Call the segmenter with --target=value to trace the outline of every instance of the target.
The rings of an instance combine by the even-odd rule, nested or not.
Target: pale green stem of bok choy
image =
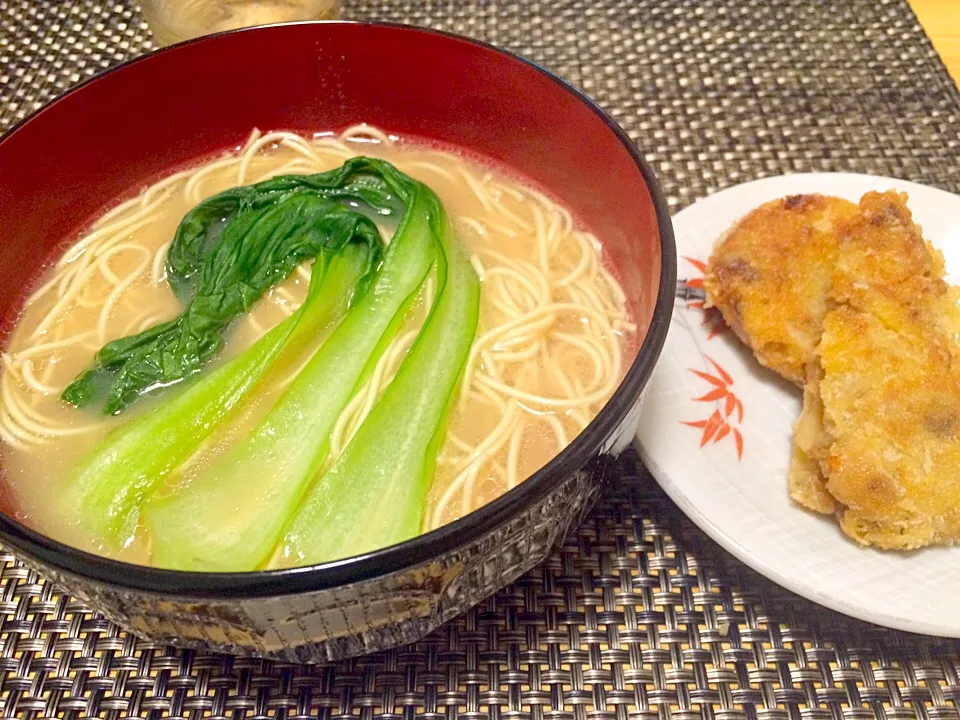
[[[102,439],[74,470],[63,496],[102,549],[113,550],[131,538],[144,500],[220,426],[230,411],[249,393],[288,345],[300,346],[305,338],[314,338],[344,315],[349,305],[364,298],[378,275],[384,246],[375,223],[355,208],[366,207],[382,217],[409,210],[417,183],[385,161],[358,156],[331,171],[314,175],[289,175],[225,191],[202,202],[183,218],[167,255],[167,275],[172,291],[187,304],[181,317],[107,344],[97,355],[92,368],[82,374],[63,394],[64,400],[80,406],[106,399],[105,411],[112,414],[154,389],[184,381],[184,389],[169,390],[156,406]],[[208,376],[195,379],[222,345],[222,336],[232,318],[250,309],[266,290],[290,275],[299,262],[316,256],[306,305],[238,357]]]
[[[439,295],[421,331],[395,377],[341,455],[308,494],[286,530],[275,565],[313,564],[358,555],[409,539],[420,533],[422,516],[433,473],[436,456],[444,436],[447,417],[474,339],[479,315],[479,281],[470,262],[458,246],[438,200],[433,221],[441,239],[442,255],[438,261]]]
[[[354,306],[255,429],[185,485],[167,496],[153,498],[144,508],[144,521],[152,537],[153,561],[157,566],[184,570],[243,571],[259,568],[270,558],[284,528],[329,454],[331,433],[341,412],[399,329],[402,318],[436,260],[438,247],[433,220],[442,207],[430,188],[408,178],[407,208],[385,254],[379,274],[363,299]]]
[[[77,465],[63,499],[99,541],[109,547],[115,547],[132,536],[142,502],[159,484],[167,474],[184,462],[215,429],[224,418],[249,392],[285,349],[296,350],[344,315],[358,282],[367,269],[371,250],[367,245],[351,244],[332,256],[322,253],[314,263],[309,293],[305,302],[295,313],[275,327],[248,349],[222,366],[108,435]]]

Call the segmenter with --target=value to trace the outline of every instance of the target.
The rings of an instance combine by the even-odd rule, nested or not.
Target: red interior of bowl
[[[159,53],[109,73],[57,101],[0,141],[0,316],[16,311],[25,287],[51,252],[108,204],[168,171],[244,141],[253,127],[307,132],[336,130],[366,121],[394,133],[413,135],[463,147],[516,170],[562,200],[602,241],[609,261],[619,275],[640,328],[648,327],[656,300],[660,270],[660,250],[655,207],[638,167],[612,127],[576,94],[530,64],[462,39],[400,27],[336,23],[269,27],[210,38]]]
[[[47,254],[115,198],[175,167],[244,141],[253,127],[315,132],[367,121],[400,135],[410,134],[467,148],[517,170],[552,192],[599,236],[624,283],[639,324],[646,327],[652,313],[660,268],[657,223],[651,198],[635,163],[610,127],[580,99],[531,65],[488,48],[454,38],[398,27],[334,23],[271,27],[211,38],[158,54],[108,74],[54,103],[0,142],[0,312],[8,313]]]

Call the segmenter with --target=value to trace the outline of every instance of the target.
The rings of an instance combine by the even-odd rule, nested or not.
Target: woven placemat
[[[191,653],[145,644],[97,617],[0,551],[0,700],[4,717],[54,716],[322,717],[373,720],[437,719],[619,720],[674,717],[761,720],[960,717],[960,644],[875,628],[828,612],[771,585],[726,555],[692,527],[629,455],[593,514],[547,562],[472,611],[414,646],[321,668]],[[789,171],[844,170],[896,176],[960,192],[960,96],[904,0],[562,0],[531,2],[524,0],[345,0],[347,16],[404,21],[472,35],[529,56],[587,90],[623,125],[653,164],[674,210],[726,185]],[[87,0],[0,0],[0,128],[6,128],[89,75],[152,47],[133,4]]]

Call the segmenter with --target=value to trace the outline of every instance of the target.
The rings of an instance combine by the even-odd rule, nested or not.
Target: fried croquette
[[[841,199],[816,195],[796,195],[764,204],[735,224],[718,243],[708,263],[704,278],[708,304],[720,310],[726,322],[744,343],[751,347],[758,361],[798,385],[804,384],[806,367],[815,358],[815,347],[821,335],[832,271],[838,251],[838,239],[843,229],[859,213],[856,204]]]
[[[822,371],[818,361],[808,364],[808,376],[803,392],[803,408],[793,428],[793,438],[788,478],[789,493],[794,501],[813,511],[824,514],[835,514],[838,509],[837,502],[827,489],[821,467],[821,460],[828,458],[832,438],[823,428],[823,408],[819,388]]]
[[[874,316],[889,326],[903,326],[905,321],[935,327],[956,314],[951,304],[952,291],[942,278],[944,270],[942,256],[924,240],[907,207],[905,195],[893,192],[879,193],[865,194],[858,206],[858,213],[839,229],[834,263],[827,298],[828,305],[839,308],[845,306]],[[824,427],[824,404],[820,395],[825,369],[822,347],[817,347],[815,359],[807,366],[803,409],[794,427],[794,437],[788,482],[791,497],[800,504],[814,511],[828,514],[842,512],[842,506],[830,491],[825,479],[829,474],[824,466],[834,439]]]
[[[943,278],[945,270],[942,254],[923,238],[921,228],[915,224],[906,203],[908,197],[902,192],[869,192],[860,199],[857,215],[847,222],[840,235],[835,265],[832,272],[829,294],[832,304],[847,303],[856,308],[876,314],[882,319],[888,312],[898,316],[901,308],[908,306],[934,314],[928,318],[933,321],[941,317],[939,301],[949,288]]]
[[[797,362],[803,362],[804,407],[795,425],[789,480],[791,498],[813,511],[836,515],[843,531],[857,542],[886,549],[905,550],[960,540],[960,365],[958,292],[944,281],[943,256],[923,239],[920,228],[914,224],[903,193],[867,193],[851,213],[843,201],[814,196],[818,208],[834,208],[828,234],[802,230],[783,219],[790,215],[789,198],[762,206],[742,221],[719,243],[708,267],[707,297],[737,324],[737,334],[751,346],[760,361],[797,383]],[[762,259],[749,263],[757,271],[752,286],[722,269],[750,254]],[[811,243],[810,248],[789,250],[776,230],[787,226],[790,239]],[[781,274],[767,268],[778,253],[797,265]],[[782,295],[791,307],[802,306],[799,323],[783,320]],[[770,344],[789,351],[769,352]],[[777,322],[785,322],[778,336]],[[738,244],[726,247],[732,237]]]
[[[901,312],[884,318],[843,304],[827,314],[818,353],[824,377],[819,382],[823,427],[831,442],[820,460],[827,491],[835,500],[842,530],[860,543],[888,549],[909,550],[932,544],[950,544],[960,537],[960,375],[960,361],[953,336],[937,324],[923,322],[913,308],[904,307]]]

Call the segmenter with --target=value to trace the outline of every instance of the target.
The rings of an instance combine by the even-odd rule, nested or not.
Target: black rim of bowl
[[[654,172],[622,128],[584,92],[532,61],[488,43],[456,34],[399,23],[351,21],[307,21],[264,26],[268,28],[289,25],[366,25],[436,35],[477,46],[507,56],[540,73],[588,107],[615,134],[640,170],[653,202],[658,225],[661,259],[658,294],[651,321],[635,359],[612,396],[583,432],[546,465],[500,497],[457,520],[403,542],[362,555],[324,563],[285,569],[224,573],[169,570],[133,564],[96,555],[56,541],[29,528],[0,513],[0,537],[11,546],[49,566],[91,580],[129,590],[199,598],[224,599],[287,595],[336,587],[382,576],[414,565],[476,540],[519,513],[521,509],[554,490],[570,474],[590,462],[603,442],[632,409],[659,356],[667,334],[674,300],[677,268],[676,248],[668,207]],[[255,32],[263,29],[254,26],[193,39],[137,57],[96,75],[32,113],[0,138],[1,144],[34,117],[101,78],[180,47],[238,33]]]

